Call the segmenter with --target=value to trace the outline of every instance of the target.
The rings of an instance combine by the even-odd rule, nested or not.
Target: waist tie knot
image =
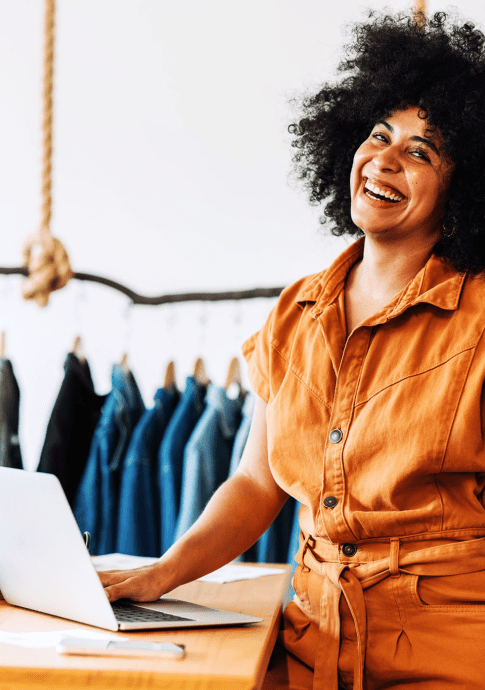
[[[426,548],[426,539],[412,542],[408,539],[393,537],[386,541],[358,543],[358,559],[346,562],[341,561],[338,545],[302,533],[297,561],[301,564],[303,572],[313,571],[325,578],[325,606],[323,596],[320,611],[320,641],[315,653],[314,689],[338,690],[338,659],[340,647],[340,624],[339,607],[340,597],[343,593],[350,610],[356,630],[357,648],[355,658],[353,690],[364,690],[365,658],[367,630],[367,617],[364,590],[389,577],[398,578],[404,573],[414,575],[441,576],[471,573],[485,570],[485,536],[461,541],[447,540],[445,535],[429,534],[429,541],[433,541],[433,545]]]
[[[303,532],[300,532],[300,535],[303,539],[303,543],[301,549],[301,553],[302,569],[306,572],[310,572],[311,568],[304,563],[304,559],[307,549],[310,549],[312,552],[316,543],[314,538],[309,534],[304,536]]]
[[[391,577],[396,578],[400,578],[399,563],[399,557],[400,541],[398,537],[390,539],[390,563],[389,568]]]

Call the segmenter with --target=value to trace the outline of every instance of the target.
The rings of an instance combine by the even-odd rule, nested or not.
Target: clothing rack
[[[122,293],[130,299],[132,304],[155,306],[173,303],[196,301],[212,302],[219,301],[231,301],[264,298],[278,297],[284,287],[257,288],[235,291],[209,292],[199,292],[168,294],[153,297],[141,295],[124,285],[105,277],[81,272],[75,272],[73,278],[78,280],[97,283],[107,286]],[[28,267],[0,267],[0,275],[19,275],[28,276]]]

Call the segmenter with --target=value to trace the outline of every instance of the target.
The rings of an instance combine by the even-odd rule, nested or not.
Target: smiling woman
[[[309,193],[311,204],[326,204],[320,222],[331,224],[331,232],[336,235],[362,235],[362,229],[352,220],[350,190],[348,184],[354,154],[368,139],[381,141],[384,148],[393,142],[389,116],[410,106],[418,110],[422,123],[417,125],[411,155],[426,163],[436,155],[453,164],[455,168],[443,219],[444,231],[433,251],[438,255],[449,257],[458,271],[482,272],[485,267],[484,219],[485,215],[485,132],[482,119],[485,108],[483,34],[471,22],[455,23],[444,13],[437,13],[425,21],[415,21],[404,15],[393,16],[371,13],[371,21],[353,26],[353,43],[347,46],[347,57],[338,68],[346,77],[336,85],[327,84],[319,91],[301,102],[302,119],[289,127],[294,137],[296,171]]]
[[[403,110],[397,110],[376,125],[369,136],[356,151],[351,172],[351,192],[352,196],[351,213],[354,224],[367,234],[385,231],[391,232],[394,238],[407,234],[416,238],[427,237],[435,244],[441,237],[446,202],[454,165],[447,155],[439,149],[441,136],[439,130],[428,132],[426,119],[420,116],[419,107],[411,106]]]
[[[110,600],[128,596],[141,601],[154,598],[229,561],[254,543],[291,495],[300,501],[300,542],[294,579],[295,599],[285,609],[279,640],[264,689],[399,690],[415,685],[426,690],[483,690],[483,641],[485,637],[485,285],[485,37],[470,24],[454,25],[441,13],[428,20],[373,15],[368,23],[354,27],[354,40],[340,69],[347,74],[339,85],[327,85],[303,103],[303,117],[293,127],[297,170],[309,191],[312,203],[326,203],[322,222],[331,221],[333,234],[359,237],[327,270],[304,278],[284,290],[264,326],[243,347],[257,400],[249,439],[237,472],[215,493],[200,519],[153,567],[100,574]]]

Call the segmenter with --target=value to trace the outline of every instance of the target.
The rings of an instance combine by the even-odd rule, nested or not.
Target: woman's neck
[[[405,248],[397,243],[381,243],[366,236],[362,260],[352,268],[347,278],[345,289],[345,306],[348,335],[360,323],[387,305],[416,275],[423,267],[431,255],[434,243],[416,242],[412,244],[406,243]]]
[[[402,290],[417,274],[424,267],[432,252],[436,239],[430,241],[407,243],[403,246],[398,242],[390,242],[382,243],[366,236],[362,261],[356,267],[354,278],[354,283],[359,293],[371,299],[384,299],[388,301]]]

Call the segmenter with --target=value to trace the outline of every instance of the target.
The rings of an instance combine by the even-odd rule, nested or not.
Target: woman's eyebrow
[[[436,155],[440,156],[439,150],[432,141],[426,138],[421,137],[417,136],[413,136],[409,138],[413,141],[418,141],[425,144],[431,148],[436,154]],[[384,120],[380,120],[375,124],[379,124],[384,126],[392,133],[394,132],[394,128],[389,123]]]

